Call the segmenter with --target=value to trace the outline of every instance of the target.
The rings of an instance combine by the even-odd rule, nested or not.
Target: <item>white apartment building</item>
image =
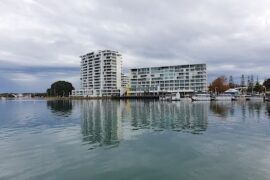
[[[124,88],[129,87],[129,76],[127,75],[122,74],[121,79],[121,86]]]
[[[157,67],[153,67],[139,68],[130,69],[130,81],[131,89],[130,94],[134,95],[138,95],[144,93],[158,93],[162,92],[175,93],[179,92],[180,93],[189,93],[201,91],[207,91],[207,71],[206,64],[192,64],[188,65],[166,66]]]
[[[103,50],[101,51],[93,52],[80,56],[81,60],[81,79],[80,77],[81,83],[81,89],[72,91],[72,96],[96,96],[94,97],[101,96],[120,96],[121,82],[122,61],[122,57],[119,52],[110,50]]]

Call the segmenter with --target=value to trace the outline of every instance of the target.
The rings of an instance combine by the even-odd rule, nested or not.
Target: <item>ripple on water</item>
[[[235,103],[204,103],[178,102],[174,103],[154,101],[58,101],[50,102],[44,101],[34,103],[30,101],[17,103],[15,102],[1,103],[0,112],[3,117],[0,121],[0,162],[0,179],[64,179],[68,177],[75,179],[84,175],[89,179],[105,176],[105,172],[120,172],[110,176],[111,180],[123,178],[125,168],[132,174],[140,174],[143,180],[154,177],[154,173],[161,173],[155,179],[162,177],[173,177],[180,180],[182,176],[191,179],[220,179],[220,177],[229,177],[233,179],[250,179],[256,175],[257,179],[261,179],[270,175],[269,171],[270,165],[268,156],[270,149],[270,123],[267,104]]]

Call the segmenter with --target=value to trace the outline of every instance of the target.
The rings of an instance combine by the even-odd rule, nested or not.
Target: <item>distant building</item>
[[[116,51],[108,50],[104,50],[102,51],[92,52],[84,55],[80,57],[81,59],[81,84],[80,82],[81,89],[72,91],[73,96],[120,96],[121,82],[122,60],[121,54]]]
[[[188,65],[166,66],[156,67],[136,68],[130,69],[130,83],[131,89],[130,94],[134,95],[138,95],[144,93],[148,93],[153,94],[162,92],[175,93],[177,92],[182,93],[188,93],[202,91],[207,91],[207,71],[206,64],[192,64]]]

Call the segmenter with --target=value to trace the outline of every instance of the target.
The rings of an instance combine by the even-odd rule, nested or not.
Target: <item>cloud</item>
[[[103,0],[78,1],[68,0],[60,0],[56,1],[50,0],[10,0],[0,2],[0,70],[9,67],[8,75],[14,73],[14,69],[32,68],[38,70],[43,68],[48,69],[59,68],[68,78],[69,74],[66,68],[79,68],[79,56],[90,51],[101,49],[110,49],[117,50],[123,54],[123,64],[125,68],[176,64],[199,63],[207,63],[210,80],[218,75],[230,75],[239,76],[243,74],[251,74],[258,75],[262,78],[270,76],[268,69],[270,65],[270,17],[270,0],[261,0],[257,2],[250,0],[222,0],[218,1],[212,0],[199,1],[193,0],[170,0],[166,1],[156,0],[145,1],[141,0],[132,1],[116,0],[107,1]],[[43,87],[38,84],[39,80],[45,80],[47,87],[51,77],[60,78],[64,77],[51,71],[47,78],[39,76],[31,71],[27,71],[21,78],[36,83],[36,87],[40,86],[39,90],[43,91]],[[8,89],[8,81],[11,85],[16,74],[5,78],[5,89]],[[4,80],[0,80],[0,92],[3,86]],[[79,84],[79,78],[74,82]],[[32,91],[32,86],[27,89]],[[45,74],[47,72],[39,72]]]
[[[80,78],[79,69],[80,68],[59,68],[45,67],[27,68],[23,68],[19,67],[21,68],[2,68],[2,70],[0,70],[0,80],[1,84],[0,88],[0,92],[45,92],[47,88],[49,88],[52,83],[59,80],[63,80],[71,82],[74,86],[78,88],[79,87],[79,83],[78,79]]]

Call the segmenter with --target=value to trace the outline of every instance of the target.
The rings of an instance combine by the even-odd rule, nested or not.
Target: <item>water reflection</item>
[[[214,114],[223,119],[225,119],[229,117],[236,117],[234,116],[239,114],[235,114],[236,109],[237,110],[240,111],[237,113],[241,113],[241,118],[244,122],[247,118],[259,119],[258,120],[261,118],[264,105],[266,108],[266,112],[268,112],[270,118],[270,106],[268,103],[262,102],[255,102],[249,101],[251,102],[246,101],[228,102],[220,102],[216,101],[218,102],[211,102],[210,105],[210,109]]]
[[[234,114],[234,103],[232,102],[221,102],[215,101],[210,103],[210,109],[212,112],[220,117],[225,118],[227,118],[229,114],[232,115]]]
[[[118,146],[123,135],[122,128],[122,124],[125,123],[125,127],[130,127],[129,130],[134,131],[142,129],[148,129],[154,131],[161,131],[168,130],[188,132],[195,134],[199,134],[207,129],[208,107],[200,103],[181,103],[179,102],[175,103],[155,101],[104,101],[99,100],[95,101],[81,101],[81,130],[83,137],[83,141],[92,145],[91,149],[96,147],[105,145],[108,146]]]
[[[68,100],[53,100],[51,101],[47,101],[47,106],[55,115],[60,116],[69,116],[72,112],[72,110],[73,106],[72,101]]]
[[[146,131],[151,132],[169,131],[182,132],[196,134],[201,134],[208,129],[208,113],[209,109],[213,113],[215,120],[224,119],[228,119],[230,123],[232,117],[239,117],[243,122],[247,119],[258,120],[260,119],[265,109],[270,118],[270,103],[258,102],[213,102],[209,103],[199,102],[174,102],[134,100],[129,101],[105,100],[86,100],[84,101],[48,101],[47,106],[51,109],[53,113],[59,116],[67,116],[72,113],[72,108],[80,107],[81,131],[83,138],[83,142],[86,144],[91,144],[91,149],[101,146],[112,147],[118,146],[121,141],[127,134],[124,133],[139,134]]]
[[[68,179],[108,179],[126,179],[130,177],[141,179],[219,179],[230,172],[231,179],[269,179],[270,175],[269,151],[270,147],[269,139],[270,135],[270,103],[244,102],[234,102],[230,103],[220,102],[209,103],[199,102],[171,102],[149,101],[110,101],[92,100],[86,101],[80,100],[47,102],[43,100],[12,101],[8,100],[4,103],[0,103],[0,146],[1,152],[0,179]],[[58,114],[70,114],[68,118],[63,117]],[[91,152],[85,150],[97,148]],[[191,133],[199,133],[202,135],[195,135]],[[226,121],[220,121],[227,117]],[[119,148],[109,149],[120,146]]]
[[[95,145],[92,148],[96,146],[111,145],[117,146],[121,138],[121,122],[120,101],[104,101],[98,100],[96,101],[82,101],[81,108],[81,131],[83,135],[83,141]]]
[[[263,105],[264,102],[251,102],[247,104],[249,115],[251,117],[255,117],[260,118],[261,116],[261,112]]]
[[[267,102],[266,107],[266,112],[268,115],[270,119],[270,102]]]
[[[208,108],[204,104],[198,103],[185,103],[175,102],[177,103],[154,101],[133,101],[130,105],[131,112],[130,113],[131,124],[134,130],[141,129],[152,129],[155,131],[162,131],[167,129],[171,129],[175,131],[182,131],[194,133],[198,133],[206,130],[207,126]]]

